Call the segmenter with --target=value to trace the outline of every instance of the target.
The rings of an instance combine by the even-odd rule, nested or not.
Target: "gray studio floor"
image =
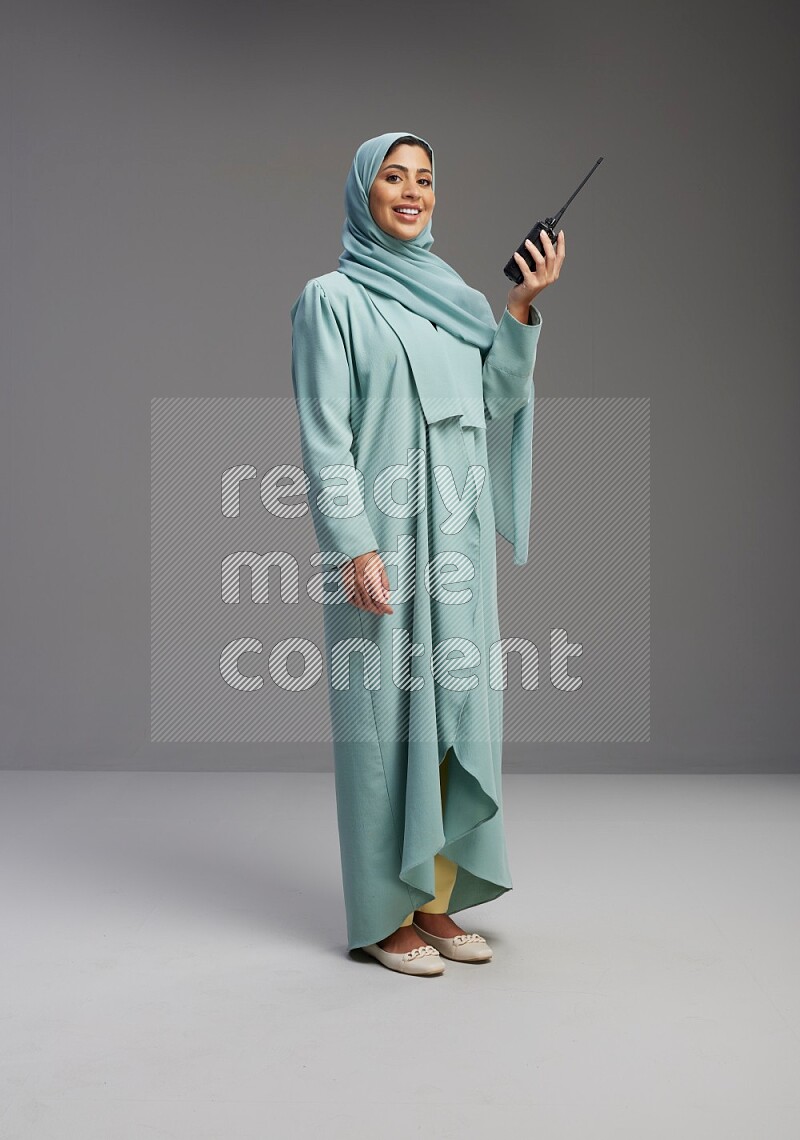
[[[493,903],[460,914],[462,924],[487,936],[496,955],[490,965],[449,964],[442,978],[403,977],[346,948],[332,774],[38,772],[0,772],[2,919],[0,938],[0,1135],[5,1140],[264,1140],[265,1136],[363,1139],[535,1136],[543,1140],[755,1140],[795,1140],[800,1134],[800,892],[800,780],[795,776],[505,776],[505,805],[514,890]]]

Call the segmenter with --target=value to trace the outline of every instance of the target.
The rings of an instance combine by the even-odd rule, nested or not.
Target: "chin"
[[[391,232],[397,237],[401,239],[408,240],[412,239],[422,232],[423,227],[419,227],[418,229],[412,231],[405,228],[392,230]]]

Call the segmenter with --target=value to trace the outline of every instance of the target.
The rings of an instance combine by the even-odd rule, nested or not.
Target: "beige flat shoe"
[[[378,960],[382,964],[388,968],[398,972],[420,976],[433,976],[442,974],[445,968],[437,949],[430,945],[422,947],[416,947],[409,951],[401,954],[388,952],[376,944],[363,945],[361,949]]]
[[[438,937],[425,930],[416,921],[412,923],[415,928],[440,954],[449,959],[462,962],[487,962],[492,959],[493,953],[485,938],[475,933],[466,933],[450,938]]]

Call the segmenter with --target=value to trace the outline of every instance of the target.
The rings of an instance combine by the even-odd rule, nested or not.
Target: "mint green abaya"
[[[542,317],[532,305],[532,324],[522,325],[506,309],[498,325],[485,298],[431,252],[430,221],[418,238],[405,242],[381,231],[369,214],[367,193],[392,141],[406,132],[392,132],[362,144],[353,163],[346,192],[345,250],[338,270],[310,280],[292,308],[292,374],[310,506],[319,546],[341,860],[349,949],[379,941],[395,930],[409,913],[435,897],[434,856],[439,851],[459,865],[448,911],[452,914],[495,898],[512,888],[503,825],[501,774],[504,675],[497,610],[495,531],[512,543],[517,565],[527,560],[530,513],[534,367]],[[359,554],[377,549],[390,577],[392,614],[373,614],[347,602],[338,567]],[[442,813],[438,768],[452,747],[446,805]]]

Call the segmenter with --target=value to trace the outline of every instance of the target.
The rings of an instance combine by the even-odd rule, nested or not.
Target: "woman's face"
[[[426,151],[418,145],[402,144],[393,149],[386,157],[374,180],[369,193],[369,206],[373,219],[384,232],[402,240],[411,240],[425,228],[431,216],[436,201],[432,188],[432,176],[431,163]]]

